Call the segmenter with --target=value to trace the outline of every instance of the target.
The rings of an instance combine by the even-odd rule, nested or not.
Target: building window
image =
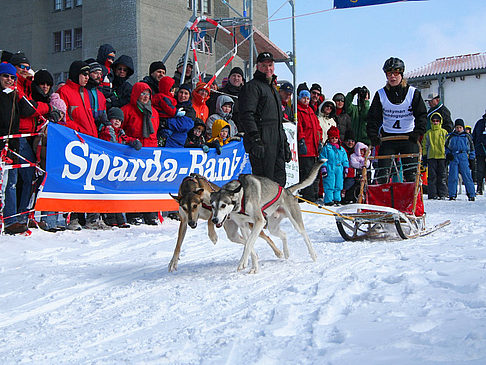
[[[76,7],[81,6],[82,6],[82,0],[75,0],[75,5]]]
[[[204,14],[210,14],[211,10],[211,5],[210,1],[212,0],[196,0],[196,5],[197,7],[196,12],[201,12],[201,8]],[[187,8],[191,10],[192,10],[192,0],[187,0]]]
[[[61,32],[59,31],[60,32],[55,32],[53,33],[54,47],[54,52],[61,52]]]
[[[69,9],[72,8],[73,2],[73,0],[64,0],[64,7],[65,9]]]
[[[72,50],[72,30],[70,29],[71,30],[66,30],[63,32],[64,36],[63,45],[64,45],[63,50],[66,51]]]
[[[74,29],[74,49],[81,48],[82,48],[82,28],[78,28]]]
[[[61,11],[62,9],[62,0],[54,0],[54,10],[57,11]]]
[[[197,51],[207,54],[212,54],[213,52],[213,47],[212,38],[206,34],[205,30],[201,28],[202,32],[195,35],[195,46]],[[200,36],[202,34],[206,36],[200,37]]]

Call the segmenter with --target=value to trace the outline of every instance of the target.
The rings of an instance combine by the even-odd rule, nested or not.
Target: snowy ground
[[[426,201],[429,226],[451,218],[452,224],[429,236],[413,240],[380,242],[342,242],[332,217],[305,214],[306,227],[318,255],[318,262],[312,263],[303,240],[285,220],[284,227],[289,236],[290,257],[287,261],[275,258],[269,247],[261,239],[256,245],[261,265],[260,273],[253,275],[235,271],[243,248],[228,241],[222,232],[216,247],[207,239],[205,223],[188,232],[177,273],[168,273],[167,267],[176,241],[178,222],[168,220],[158,227],[135,227],[128,230],[68,232],[53,234],[35,230],[31,237],[1,236],[0,277],[0,363],[71,364],[109,364],[132,363],[179,364],[486,364],[486,198],[481,196],[476,202],[468,202],[463,194],[458,201]]]

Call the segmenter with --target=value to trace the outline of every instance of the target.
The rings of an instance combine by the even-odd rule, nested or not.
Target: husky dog
[[[238,271],[247,268],[249,253],[252,257],[252,267],[249,273],[256,273],[259,268],[258,259],[253,250],[254,243],[262,229],[266,226],[271,234],[278,236],[282,241],[285,258],[289,257],[286,233],[280,229],[280,223],[284,217],[288,217],[294,227],[304,238],[311,258],[316,261],[316,254],[305,230],[301,212],[298,202],[293,193],[312,184],[318,173],[323,162],[317,162],[313,166],[309,175],[305,180],[288,188],[283,188],[277,183],[265,177],[253,175],[240,175],[238,179],[228,182],[218,191],[211,193],[211,203],[213,211],[212,221],[218,228],[229,220],[234,221],[240,229],[246,241],[244,251],[238,266]],[[253,223],[253,228],[250,233],[248,223]]]
[[[208,222],[208,236],[215,245],[218,239],[212,220],[212,212],[210,204],[210,194],[220,189],[218,186],[208,181],[204,176],[194,173],[192,173],[184,179],[179,188],[177,197],[171,194],[169,195],[179,203],[179,213],[180,221],[177,242],[173,255],[168,267],[170,273],[177,269],[181,246],[187,230],[187,224],[193,229],[197,227],[197,220],[202,219]],[[243,237],[239,234],[237,225],[233,221],[228,221],[224,224],[224,228],[229,239],[234,242],[241,244],[245,243]],[[277,257],[282,257],[282,252],[278,249],[270,238],[262,232],[260,236],[268,242]]]

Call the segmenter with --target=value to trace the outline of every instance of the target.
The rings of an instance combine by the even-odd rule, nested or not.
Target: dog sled
[[[391,170],[387,175],[387,184],[368,184],[366,162],[363,170],[359,196],[357,204],[345,205],[337,208],[334,215],[339,233],[346,241],[352,241],[368,239],[387,239],[397,235],[403,239],[409,239],[427,235],[449,224],[449,220],[429,228],[426,227],[426,214],[424,210],[423,195],[420,174],[422,153],[419,143],[419,152],[415,153],[396,155],[369,156],[369,151],[366,156],[366,161],[385,159],[391,159]],[[416,169],[415,182],[403,182],[402,177],[404,169]],[[417,163],[405,166],[396,160],[400,158],[419,158]],[[400,140],[408,139],[408,136],[398,136],[394,137],[384,137],[381,141]]]

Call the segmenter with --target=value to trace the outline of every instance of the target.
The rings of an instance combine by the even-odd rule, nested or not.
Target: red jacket
[[[138,82],[133,85],[130,101],[131,102],[121,108],[124,114],[124,120],[122,126],[127,136],[139,139],[141,142],[143,147],[158,147],[157,138],[157,132],[159,125],[159,116],[157,110],[152,107],[152,112],[151,121],[155,132],[147,138],[143,138],[143,129],[142,125],[143,119],[143,115],[137,105],[137,102],[142,92],[148,89],[151,92],[150,86],[143,82]]]
[[[175,82],[174,79],[168,76],[164,76],[159,82],[159,93],[155,94],[152,99],[152,105],[158,112],[160,118],[167,118],[174,117],[177,112],[177,107],[176,109],[177,102],[175,98],[170,94],[170,91],[173,86]]]
[[[192,95],[192,105],[194,109],[196,112],[196,117],[201,119],[205,123],[209,116],[209,109],[207,105],[206,106],[206,102],[209,98],[209,95],[205,98],[202,97],[197,91],[203,88],[205,84],[199,82],[197,87],[193,90]]]
[[[69,79],[68,79],[65,85],[58,90],[58,93],[65,103],[67,108],[66,123],[67,126],[77,131],[94,137],[98,137],[98,133],[93,116],[89,97],[87,89]]]
[[[17,73],[17,88],[19,92],[19,97],[25,96],[32,104],[35,108],[36,112],[30,116],[25,118],[20,118],[19,133],[32,133],[36,131],[36,119],[40,116],[44,115],[50,112],[51,109],[48,103],[38,102],[33,101],[31,88],[32,80],[26,79]]]
[[[297,128],[297,136],[298,140],[304,139],[307,149],[307,155],[298,155],[301,157],[317,157],[319,144],[322,138],[322,129],[320,125],[319,121],[313,110],[309,105],[305,106],[299,103],[298,102],[297,109],[297,115],[298,119]]]

